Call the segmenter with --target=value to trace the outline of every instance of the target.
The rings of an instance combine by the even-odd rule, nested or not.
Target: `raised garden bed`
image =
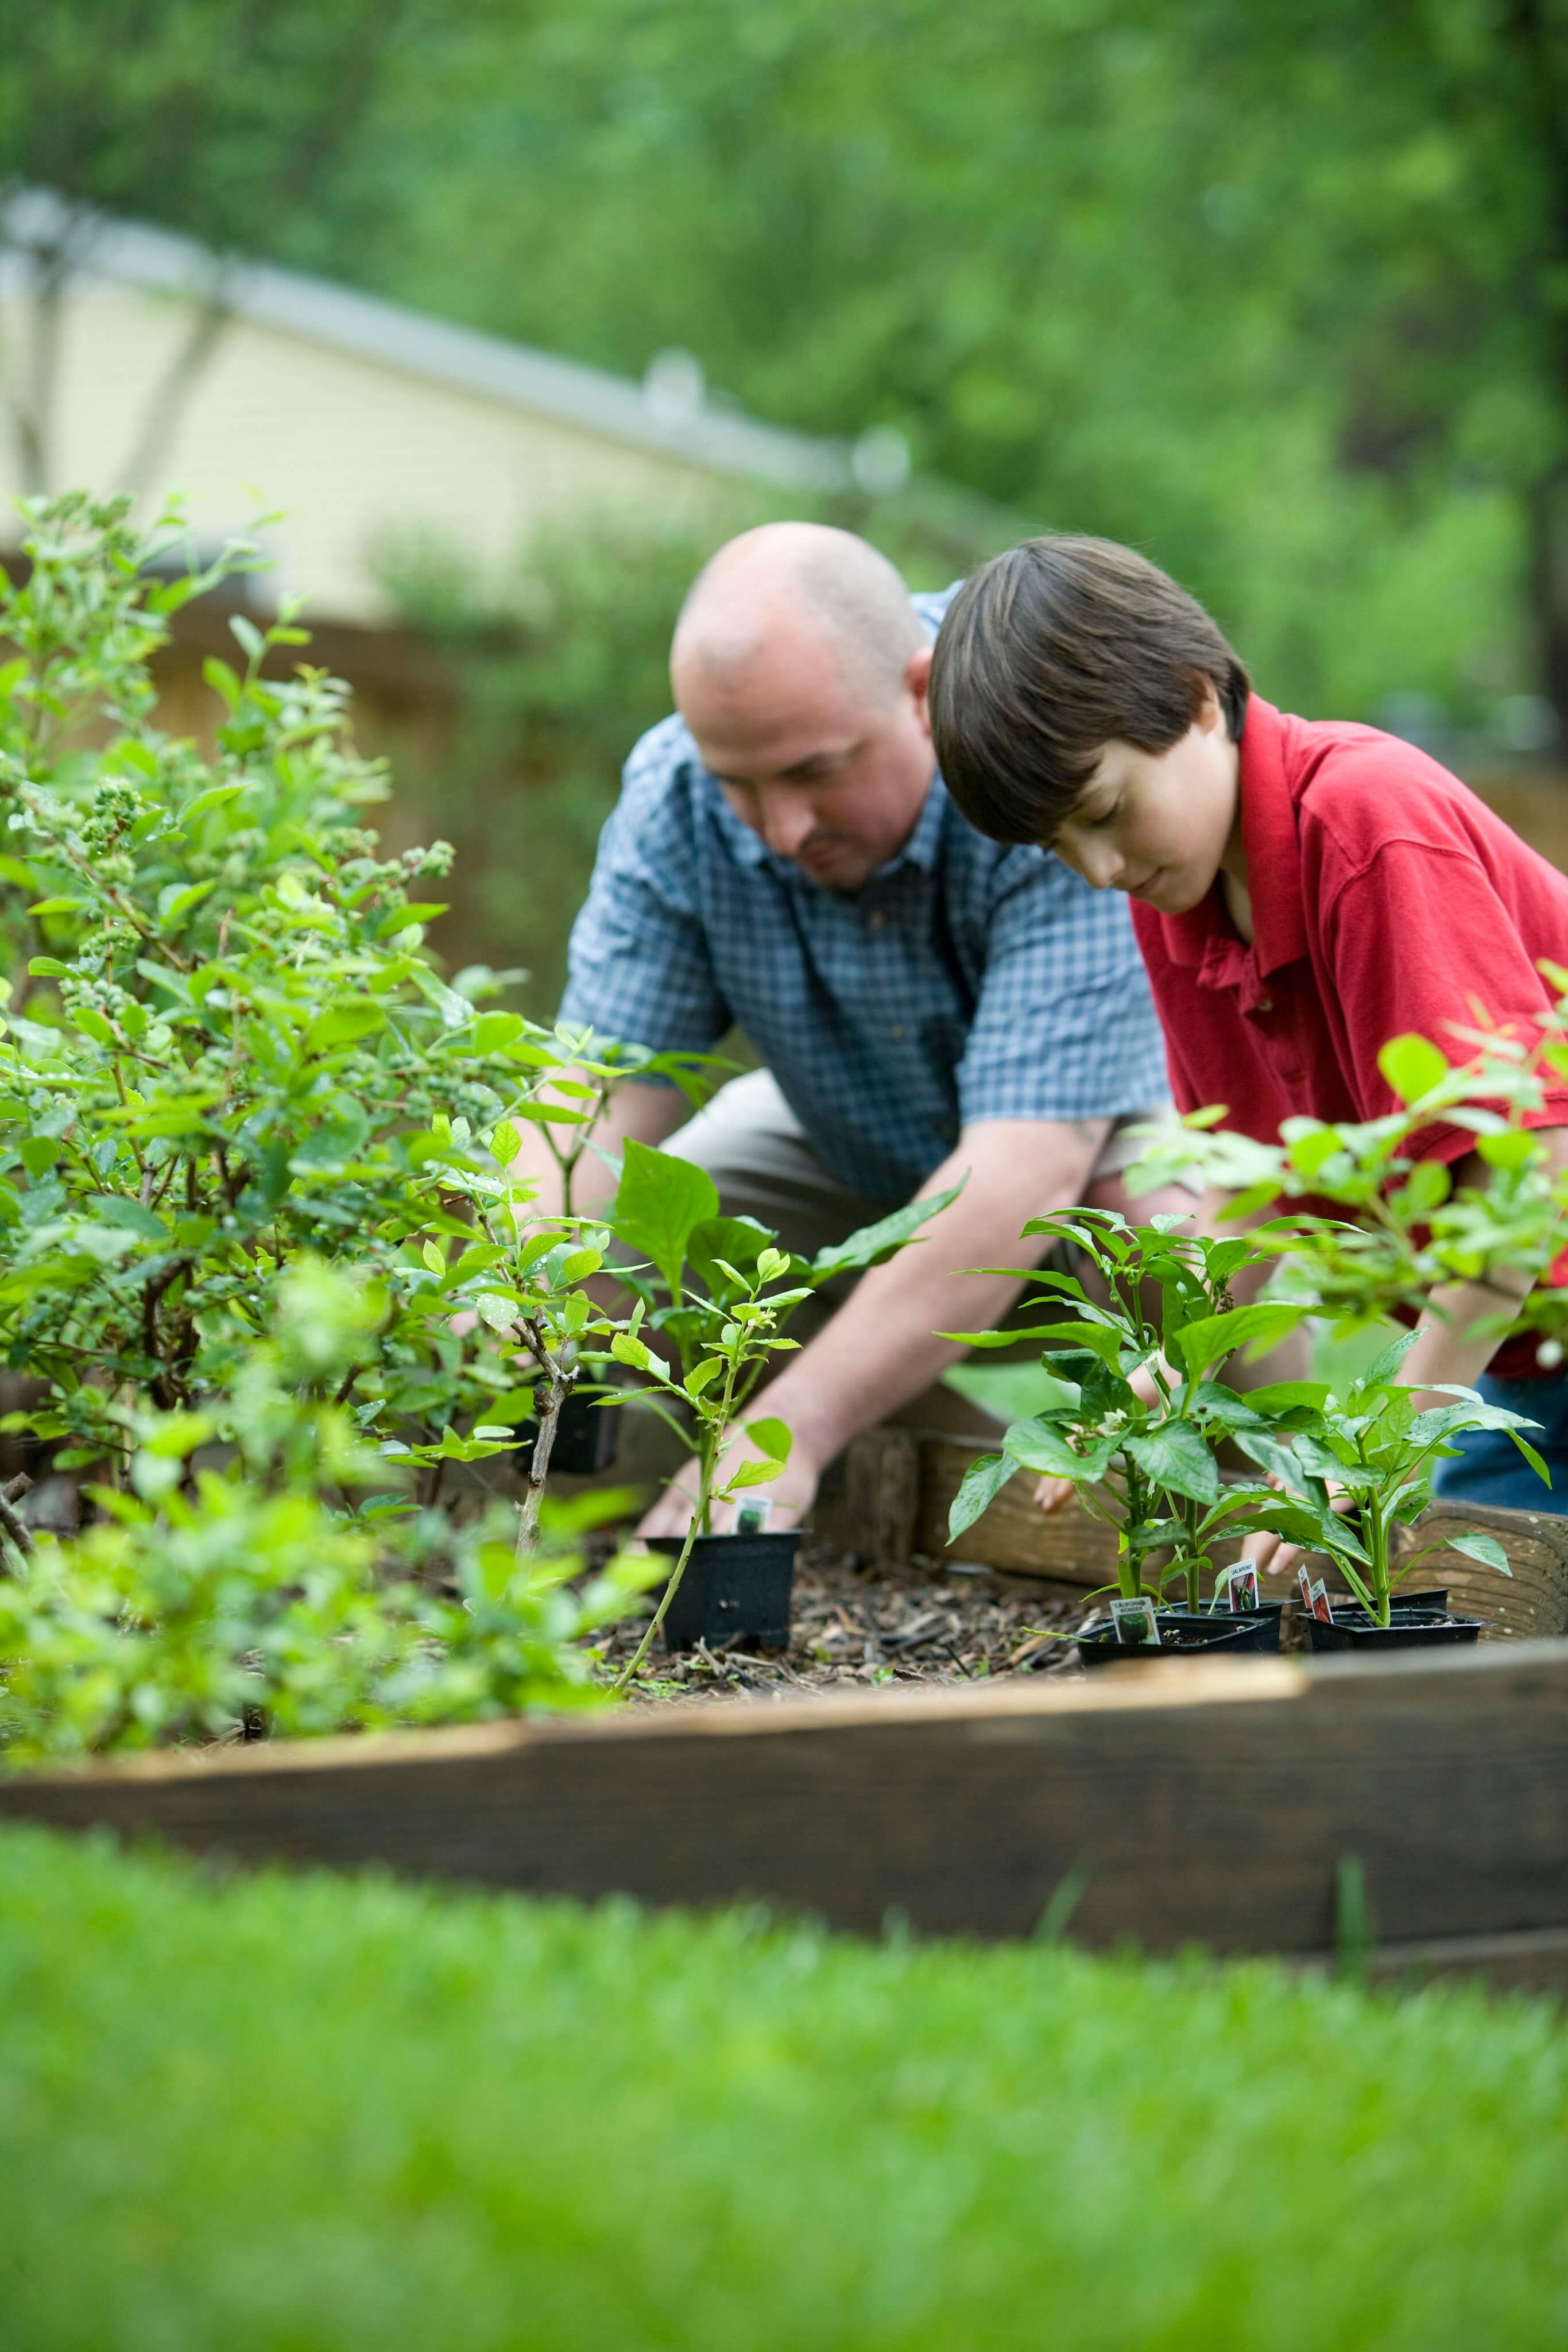
[[[1071,1932],[1088,1946],[1333,1956],[1349,1863],[1371,1904],[1384,1967],[1494,1971],[1505,1980],[1568,1986],[1568,1644],[1537,1642],[1378,1664],[1283,1658],[1127,1665],[1088,1678],[1026,1675],[956,1689],[887,1690],[368,1738],[267,1744],[14,1778],[0,1783],[0,1818],[155,1836],[234,1861],[364,1866],[522,1891],[705,1906],[748,1897],[873,1934],[895,1915],[924,1933],[1029,1937],[1064,1886],[1077,1890]]]

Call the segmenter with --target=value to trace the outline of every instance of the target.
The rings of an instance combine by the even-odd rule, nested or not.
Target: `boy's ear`
[[[1201,695],[1192,723],[1203,732],[1212,732],[1217,726],[1228,731],[1228,723],[1219,696],[1212,680],[1203,677],[1198,682],[1201,688]]]

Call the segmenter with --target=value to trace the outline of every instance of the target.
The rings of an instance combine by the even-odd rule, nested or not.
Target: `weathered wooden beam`
[[[1092,1588],[1114,1580],[1116,1547],[1113,1529],[1089,1514],[1076,1496],[1048,1517],[1032,1503],[1033,1478],[1021,1475],[1011,1480],[980,1518],[950,1547],[947,1535],[948,1509],[971,1463],[990,1449],[977,1443],[933,1438],[921,1441],[915,1549],[936,1558],[958,1558],[992,1568],[1028,1573]]]
[[[1568,1517],[1437,1500],[1403,1537],[1402,1553],[1424,1550],[1427,1545],[1450,1535],[1478,1530],[1496,1535],[1508,1556],[1511,1573],[1506,1580],[1484,1565],[1444,1546],[1419,1562],[1408,1578],[1411,1590],[1427,1586],[1448,1588],[1453,1608],[1485,1619],[1493,1638],[1549,1638],[1568,1633]]]
[[[1396,1944],[1568,1928],[1568,1643],[1516,1643],[1425,1660],[1155,1662],[1069,1683],[1017,1677],[988,1687],[869,1694],[219,1751],[0,1780],[0,1819],[146,1834],[241,1862],[386,1867],[413,1876],[591,1898],[616,1891],[653,1904],[707,1906],[747,1897],[872,1933],[894,1913],[921,1931],[990,1937],[1029,1936],[1068,1873],[1083,1880],[1071,1933],[1087,1944],[1308,1954],[1333,1947],[1337,1875],[1345,1856],[1358,1860],[1381,1936]]]
[[[917,1537],[921,1465],[921,1442],[910,1432],[889,1427],[868,1432],[851,1445],[845,1462],[844,1532],[846,1546],[863,1562],[881,1567],[908,1565],[920,1547]]]

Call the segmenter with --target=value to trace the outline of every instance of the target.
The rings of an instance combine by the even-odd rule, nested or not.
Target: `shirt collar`
[[[1308,949],[1295,803],[1286,765],[1285,720],[1281,712],[1254,694],[1249,699],[1240,749],[1239,777],[1240,814],[1254,928],[1252,960],[1260,976],[1306,956]],[[1199,967],[1238,944],[1217,887],[1199,906],[1182,915],[1162,918],[1167,950],[1176,963]]]

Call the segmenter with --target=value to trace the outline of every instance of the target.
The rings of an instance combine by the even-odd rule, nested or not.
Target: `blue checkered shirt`
[[[622,795],[601,835],[589,897],[572,929],[562,1018],[658,1050],[706,1051],[737,1023],[773,1076],[823,1164],[848,1188],[890,1204],[910,1198],[972,1123],[1002,1119],[1073,1120],[1121,1116],[1165,1101],[1168,1089],[1161,1036],[1124,897],[1093,891],[1051,854],[986,840],[955,809],[937,774],[904,847],[852,896],[829,891],[773,853],[729,808],[678,715],[647,732],[626,762]],[[937,625],[951,593],[913,599],[927,625]]]

